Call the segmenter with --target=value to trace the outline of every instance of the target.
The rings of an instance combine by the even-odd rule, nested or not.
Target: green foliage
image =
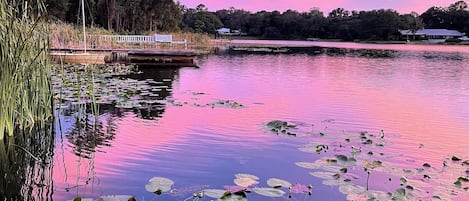
[[[190,32],[214,34],[218,28],[225,27],[246,33],[250,36],[275,39],[296,39],[317,38],[350,40],[394,40],[399,39],[398,29],[417,30],[423,28],[440,28],[453,29],[469,33],[469,14],[467,3],[460,1],[450,5],[446,8],[438,7],[432,7],[420,16],[416,13],[400,14],[390,9],[383,9],[367,11],[349,11],[342,8],[333,9],[326,17],[318,8],[314,8],[307,12],[300,12],[293,10],[288,10],[282,13],[275,11],[261,11],[254,13],[240,9],[231,8],[210,12],[205,5],[201,4],[195,8],[187,8],[173,0],[138,0],[134,1],[118,0],[87,0],[85,4],[87,24],[102,27],[122,33],[167,32],[173,32],[181,30]],[[69,1],[47,0],[50,18],[73,23],[79,23],[79,1]]]
[[[452,29],[462,31],[469,35],[469,12],[467,3],[464,1],[458,1],[450,5],[446,8],[438,7],[431,7],[421,15],[422,21],[426,24],[426,28],[437,28]]]
[[[223,25],[219,18],[213,13],[206,11],[206,9],[202,9],[199,5],[199,9],[189,9],[185,10],[183,16],[181,24],[183,30],[188,31],[190,31],[198,33],[204,33],[213,34],[217,32],[215,31],[223,26]]]
[[[50,86],[50,76],[51,68],[48,62],[48,41],[47,28],[45,24],[40,22],[42,15],[43,8],[40,3],[36,5],[25,2],[19,3],[8,2],[0,4],[0,62],[1,66],[0,75],[0,103],[2,106],[2,113],[0,116],[0,141],[4,138],[5,133],[12,137],[17,131],[14,129],[29,129],[38,124],[42,125],[52,117],[52,106]]]

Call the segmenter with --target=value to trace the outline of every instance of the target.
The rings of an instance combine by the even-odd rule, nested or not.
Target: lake
[[[67,104],[58,114],[55,148],[53,159],[51,193],[45,196],[56,200],[72,200],[78,196],[95,199],[105,195],[133,195],[138,200],[215,200],[207,196],[200,198],[191,196],[207,189],[233,189],[236,184],[248,186],[252,192],[240,192],[247,197],[235,196],[225,200],[316,200],[324,201],[381,199],[468,200],[469,149],[469,46],[405,45],[379,45],[347,43],[323,43],[323,45],[344,48],[386,49],[396,51],[393,58],[377,58],[357,55],[259,54],[214,54],[198,58],[199,68],[161,69],[139,69],[139,73],[127,75],[106,75],[97,85],[103,86],[102,96],[98,98],[100,105],[98,119],[91,115],[77,116],[78,103]],[[151,177],[164,177],[175,183],[159,195],[145,190]],[[290,182],[292,187],[271,188],[272,177]],[[86,107],[83,113],[91,113],[92,107]],[[206,194],[213,194],[214,190],[208,190]]]

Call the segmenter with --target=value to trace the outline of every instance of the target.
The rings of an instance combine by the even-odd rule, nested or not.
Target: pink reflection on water
[[[117,121],[118,127],[115,140],[111,142],[111,147],[105,147],[95,154],[94,163],[89,165],[87,160],[78,167],[78,158],[67,148],[63,165],[58,167],[67,169],[67,175],[62,171],[55,171],[54,178],[58,190],[73,186],[79,178],[79,184],[84,184],[91,166],[99,181],[91,193],[91,186],[80,187],[80,193],[101,194],[100,189],[117,188],[113,182],[123,176],[133,176],[132,169],[143,170],[147,161],[164,167],[163,171],[175,171],[181,160],[193,160],[195,164],[209,164],[205,166],[190,166],[195,172],[211,171],[219,166],[209,166],[224,158],[236,160],[242,166],[248,158],[254,158],[250,153],[277,145],[271,135],[264,133],[262,124],[275,119],[315,124],[315,131],[322,130],[326,126],[357,133],[361,131],[379,132],[383,128],[390,143],[385,149],[395,155],[406,154],[404,159],[394,160],[404,166],[419,167],[425,161],[439,166],[444,158],[456,154],[466,159],[469,128],[466,115],[467,89],[465,80],[469,79],[463,68],[450,68],[461,62],[407,58],[377,59],[354,57],[341,57],[297,55],[212,57],[203,62],[201,69],[183,69],[173,87],[173,98],[179,102],[188,102],[181,107],[168,105],[162,118],[157,121],[144,121],[132,115],[128,115]],[[236,109],[225,107],[210,108],[205,105],[220,100],[234,100],[246,106]],[[168,154],[175,154],[178,158],[157,159]],[[320,123],[326,119],[334,119],[335,124]],[[440,46],[445,51],[449,51],[454,47]],[[56,164],[62,164],[60,156],[56,156]],[[278,152],[283,157],[292,157],[287,154]],[[204,157],[208,153],[215,153],[211,157]],[[411,45],[401,47],[423,48]],[[304,139],[298,146],[309,141]],[[216,153],[223,150],[231,153]],[[222,150],[214,150],[218,145]],[[198,108],[194,103],[204,106]],[[197,148],[191,150],[186,147]]]
[[[133,170],[151,170],[151,167],[171,153],[193,155],[197,155],[197,153],[212,152],[212,147],[204,146],[197,150],[184,150],[184,146],[193,143],[218,144],[235,149],[244,149],[249,148],[250,144],[244,144],[243,140],[246,136],[246,130],[257,130],[262,133],[258,124],[251,124],[247,123],[252,116],[241,109],[222,108],[214,109],[207,107],[200,108],[190,105],[185,105],[181,107],[169,105],[163,117],[157,121],[142,120],[130,112],[115,122],[118,126],[116,132],[116,138],[110,142],[111,147],[102,147],[92,155],[91,159],[77,157],[70,148],[66,146],[63,153],[59,153],[55,158],[54,184],[57,192],[53,198],[60,200],[72,199],[77,196],[96,198],[110,193],[105,189],[116,190],[123,188],[110,181],[124,181],[132,177]],[[260,143],[268,143],[268,136],[263,134],[249,136],[250,141],[259,142],[258,146],[250,148],[261,149],[264,145]],[[203,157],[197,157],[197,163],[210,164],[216,162],[217,158]],[[171,166],[171,161],[161,161],[160,166]],[[148,178],[137,178],[144,183],[153,175],[149,175]],[[167,169],[168,173],[172,171],[183,171],[176,169]],[[59,142],[56,147],[62,147]],[[238,130],[236,126],[242,127]],[[138,187],[143,189],[143,185]]]
[[[332,42],[310,41],[293,41],[271,40],[233,40],[230,42],[234,45],[270,45],[293,46],[312,46],[327,47],[338,48],[361,49],[377,49],[388,50],[411,51],[427,51],[450,52],[460,52],[469,53],[469,47],[462,45],[446,45],[426,44],[420,45],[422,44],[369,44],[365,43],[343,42]]]
[[[56,187],[59,192],[63,192],[65,188],[70,188],[70,194],[58,194],[69,198],[70,195],[90,196],[95,198],[103,193],[102,189],[107,189],[107,185],[115,188],[114,184],[106,182],[109,179],[113,179],[122,180],[122,178],[127,178],[129,172],[128,168],[139,165],[131,161],[145,161],[152,157],[155,153],[170,151],[167,144],[176,143],[183,139],[184,132],[180,132],[173,127],[156,128],[156,121],[143,120],[130,113],[117,121],[118,127],[116,131],[116,138],[110,142],[111,146],[101,148],[89,159],[81,158],[77,156],[68,148],[65,149],[63,154],[56,155],[56,160],[54,179]],[[183,127],[191,120],[186,116],[179,116],[176,121]],[[64,200],[60,196],[59,200]],[[63,146],[59,144],[56,146]]]

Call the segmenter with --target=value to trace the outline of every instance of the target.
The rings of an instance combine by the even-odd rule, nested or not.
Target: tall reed
[[[49,56],[48,31],[47,24],[41,22],[41,14],[44,10],[40,1],[29,1],[5,0],[0,5],[0,97],[0,104],[2,108],[0,115],[0,142],[2,142],[6,134],[12,138],[15,133],[26,130],[30,130],[35,126],[40,126],[45,127],[46,123],[53,118],[53,112],[51,86],[51,66],[49,63]],[[27,4],[33,2],[34,5]]]

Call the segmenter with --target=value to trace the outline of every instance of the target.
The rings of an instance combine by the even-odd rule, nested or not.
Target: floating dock
[[[103,62],[109,63],[118,62],[138,65],[139,66],[151,66],[158,67],[156,66],[179,67],[197,67],[196,58],[200,54],[193,50],[181,50],[159,49],[143,49],[139,50],[133,49],[92,49],[91,51],[101,55],[104,57]],[[58,49],[56,48],[51,51],[58,52],[70,52],[66,54],[74,54],[82,49],[76,48],[66,48]],[[51,53],[51,58],[54,59],[57,53]]]
[[[132,50],[127,53],[127,59],[129,63],[138,65],[139,66],[164,66],[185,67],[197,67],[195,60],[198,54],[194,51],[188,50]]]

